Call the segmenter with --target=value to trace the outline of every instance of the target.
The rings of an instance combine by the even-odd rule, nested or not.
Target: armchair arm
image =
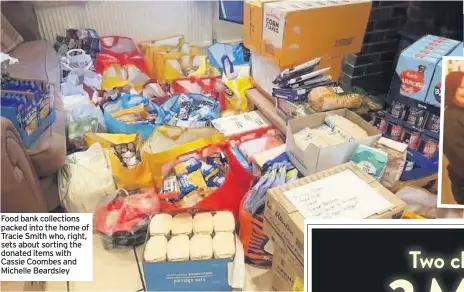
[[[1,118],[1,150],[2,154],[1,159],[1,212],[12,213],[16,212],[21,213],[47,212],[48,210],[44,196],[35,171],[32,166],[29,156],[27,155],[18,133],[11,122],[5,118]]]

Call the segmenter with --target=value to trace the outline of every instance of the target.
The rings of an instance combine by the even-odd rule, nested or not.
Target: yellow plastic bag
[[[247,90],[253,87],[253,85],[250,77],[243,78],[238,78],[233,80],[229,80],[226,78],[222,78],[225,86],[225,92],[226,106],[227,110],[231,110],[248,111],[248,103],[247,98],[245,94],[246,90]]]
[[[102,147],[108,150],[108,158],[113,172],[113,176],[116,182],[117,187],[125,189],[146,188],[153,188],[154,186],[152,175],[150,169],[149,156],[145,156],[141,152],[141,160],[135,167],[131,168],[125,167],[117,156],[112,150],[112,146],[135,142],[137,151],[140,151],[142,144],[142,139],[136,134],[117,134],[95,133],[86,133],[84,136],[85,143],[89,146],[95,143],[100,143]]]
[[[163,173],[163,166],[168,162],[174,160],[181,155],[200,148],[225,141],[225,137],[218,131],[216,129],[207,127],[203,128],[187,128],[164,126],[162,126],[155,130],[151,137],[146,140],[142,148],[142,154],[150,164],[151,173],[153,177],[153,181],[157,189],[162,188],[163,178],[167,175]]]

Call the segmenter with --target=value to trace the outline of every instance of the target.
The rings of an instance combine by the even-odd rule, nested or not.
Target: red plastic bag
[[[118,194],[105,197],[95,211],[94,218],[95,230],[100,233],[103,244],[106,249],[111,249],[115,247],[128,247],[140,244],[144,242],[149,223],[149,219],[152,214],[159,212],[160,208],[159,199],[154,189],[139,189],[133,190],[129,193],[124,190],[119,190]]]
[[[131,38],[118,36],[105,36],[100,38],[101,46],[101,51],[97,54],[96,59],[96,72],[103,73],[107,67],[114,64],[118,64],[122,66],[131,65],[135,65],[142,73],[147,74],[147,70],[145,62],[143,56],[139,52],[134,42]]]
[[[258,129],[251,131],[246,132],[229,137],[229,142],[230,146],[234,145],[238,147],[243,142],[267,136],[271,136],[280,137],[281,135],[274,125],[272,125],[267,127]],[[233,164],[233,171],[236,176],[242,191],[246,193],[249,189],[254,178],[254,176],[245,169],[235,157],[232,153],[233,158],[235,158],[229,163]]]
[[[173,94],[190,93],[196,93],[200,94],[205,95],[218,100],[221,107],[221,111],[224,111],[226,109],[225,98],[225,89],[223,84],[220,78],[214,77],[192,77],[190,78],[180,78],[172,81],[171,87]]]
[[[253,178],[251,175],[237,180],[237,175],[240,175],[241,171],[241,166],[230,150],[228,145],[224,144],[225,145],[215,145],[212,147],[217,147],[224,152],[229,163],[229,170],[226,174],[224,184],[215,191],[190,208],[184,208],[178,207],[173,203],[164,200],[160,200],[161,211],[166,212],[215,211],[227,210],[232,212],[237,220],[238,217],[240,204],[246,192],[244,189],[248,189],[251,185]],[[164,194],[163,197],[169,197],[169,194]]]

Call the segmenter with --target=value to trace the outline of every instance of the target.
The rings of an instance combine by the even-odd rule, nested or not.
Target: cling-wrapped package
[[[95,230],[101,233],[102,242],[105,249],[111,249],[119,247],[130,247],[144,243],[146,234],[150,221],[150,216],[160,210],[160,206],[158,197],[154,189],[141,189],[131,190],[130,193],[125,190],[121,189],[119,191],[105,197],[100,203],[94,214],[95,224]]]

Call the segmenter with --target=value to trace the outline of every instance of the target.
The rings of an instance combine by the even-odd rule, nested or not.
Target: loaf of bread
[[[308,96],[308,102],[312,108],[318,111],[325,111],[346,108],[358,108],[362,105],[363,99],[359,94],[354,94],[338,95],[332,87],[318,87],[313,89],[312,89]]]

